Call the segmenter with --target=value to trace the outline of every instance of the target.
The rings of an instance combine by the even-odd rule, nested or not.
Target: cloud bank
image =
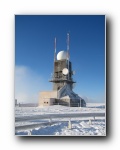
[[[48,81],[39,75],[29,68],[25,66],[15,66],[15,99],[17,99],[19,103],[37,103],[38,101],[39,92],[48,89],[46,88],[48,83],[47,83]]]

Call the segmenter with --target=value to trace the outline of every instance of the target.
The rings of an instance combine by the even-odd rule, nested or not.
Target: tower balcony
[[[72,78],[66,79],[68,78],[52,78],[48,81],[51,82],[63,82],[72,83],[76,83],[76,82],[75,80],[74,82]]]

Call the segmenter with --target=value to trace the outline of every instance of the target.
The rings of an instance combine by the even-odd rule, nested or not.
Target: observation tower
[[[67,34],[67,49],[66,51],[64,50],[59,51],[57,55],[56,54],[56,37],[54,43],[55,44],[54,53],[54,65],[52,77],[49,82],[52,82],[53,84],[53,91],[49,92],[41,92],[41,104],[44,105],[57,105],[57,104],[61,105],[77,107],[86,107],[86,103],[84,99],[83,99],[74,92],[73,91],[74,84],[76,83],[73,79],[72,75],[73,76],[75,72],[72,69],[72,62],[70,61],[69,44],[69,34]]]

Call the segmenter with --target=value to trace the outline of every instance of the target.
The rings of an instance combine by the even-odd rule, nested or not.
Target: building
[[[73,86],[75,82],[72,77],[74,75],[74,71],[72,69],[72,64],[69,59],[69,34],[67,34],[67,51],[60,51],[57,55],[57,59],[56,56],[56,37],[55,40],[55,44],[54,61],[54,69],[53,73],[52,78],[49,82],[52,82],[53,84],[53,89],[52,91],[48,91],[40,92],[39,101],[39,106],[44,106],[57,105],[57,104],[61,105],[77,107],[85,107],[86,105],[86,103],[84,99],[83,99],[74,92],[73,91]]]

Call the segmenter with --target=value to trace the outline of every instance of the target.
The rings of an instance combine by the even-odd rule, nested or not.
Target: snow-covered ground
[[[106,134],[106,122],[105,117],[95,117],[97,118],[92,117],[88,117],[64,118],[58,118],[44,119],[40,119],[29,121],[22,121],[22,117],[23,118],[26,116],[30,117],[31,116],[41,115],[48,114],[66,114],[85,113],[101,113],[105,112],[105,104],[95,103],[89,103],[88,102],[87,107],[83,108],[77,107],[69,107],[57,105],[46,107],[15,107],[15,117],[21,117],[21,121],[19,122],[15,122],[15,127],[18,127],[15,134],[18,135],[34,135],[38,136],[42,135],[42,136],[46,135],[51,136],[49,135],[56,136],[68,136],[66,135],[73,136],[97,136],[105,136]],[[19,131],[19,127],[24,126],[34,125],[34,124],[39,126],[34,128],[32,127],[28,129],[20,129]]]

